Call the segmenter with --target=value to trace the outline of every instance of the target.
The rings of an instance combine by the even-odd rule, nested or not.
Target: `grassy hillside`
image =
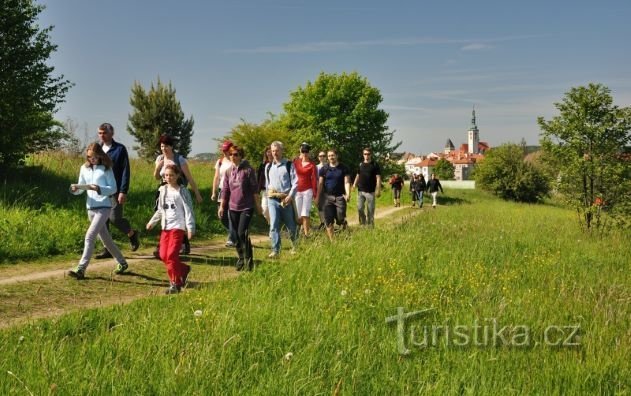
[[[602,240],[588,238],[578,230],[573,213],[557,207],[524,205],[502,202],[473,191],[447,191],[445,205],[407,216],[402,223],[381,221],[375,230],[357,230],[331,244],[321,237],[303,244],[297,256],[263,264],[256,272],[176,296],[146,298],[124,306],[91,310],[0,332],[0,394],[57,392],[63,394],[381,394],[453,393],[468,394],[629,394],[631,390],[631,280],[628,255],[631,235],[612,234]],[[398,323],[385,320],[396,315],[399,307],[406,313],[430,309]]]

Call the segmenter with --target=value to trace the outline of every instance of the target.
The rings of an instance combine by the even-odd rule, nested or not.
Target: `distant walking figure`
[[[359,170],[354,181],[353,186],[358,189],[357,200],[357,205],[360,225],[374,226],[375,201],[381,194],[381,172],[379,164],[372,159],[372,150],[369,148],[363,148],[363,160],[359,165]],[[363,209],[366,205],[366,210]]]
[[[437,177],[434,173],[432,173],[431,178],[429,182],[427,182],[427,189],[430,193],[432,197],[432,207],[435,208],[437,204],[437,196],[439,189],[441,193],[443,193],[443,189],[441,184]]]
[[[423,198],[424,192],[426,188],[426,183],[423,175],[421,174],[415,173],[411,182],[410,183],[410,191],[412,195],[412,206],[413,208],[418,201],[418,207],[421,208],[423,207]]]
[[[402,190],[404,183],[404,181],[402,177],[397,173],[396,173],[390,177],[389,183],[391,186],[393,194],[394,206],[396,207],[400,207],[401,190]]]

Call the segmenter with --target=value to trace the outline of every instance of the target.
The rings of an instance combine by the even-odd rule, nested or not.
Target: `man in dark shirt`
[[[354,181],[353,187],[358,189],[357,205],[360,225],[365,225],[374,226],[375,201],[375,197],[379,197],[381,193],[381,171],[379,165],[372,159],[372,150],[369,148],[363,148],[363,160],[359,166],[359,170]],[[364,208],[365,203],[367,207],[366,212]]]
[[[114,174],[117,185],[117,192],[111,196],[115,202],[108,221],[107,226],[111,223],[129,238],[132,251],[136,251],[139,247],[138,232],[132,229],[128,220],[123,217],[123,206],[126,202],[130,179],[130,168],[128,154],[125,146],[117,142],[113,139],[114,129],[112,125],[108,123],[104,123],[99,126],[98,135],[105,153],[112,159],[113,165],[112,169]],[[98,259],[111,258],[111,253],[104,248],[103,252],[94,257]]]
[[[436,175],[432,172],[431,178],[428,182],[427,185],[427,189],[430,193],[432,197],[432,207],[436,209],[437,201],[437,196],[439,189],[441,193],[443,193],[443,189],[441,184],[439,180]]]
[[[325,194],[324,203],[324,208],[326,228],[328,237],[332,242],[333,236],[334,222],[346,229],[346,209],[347,203],[350,198],[350,177],[348,168],[337,161],[337,151],[331,148],[327,153],[329,163],[321,168],[319,172],[318,199],[319,201],[321,194]]]

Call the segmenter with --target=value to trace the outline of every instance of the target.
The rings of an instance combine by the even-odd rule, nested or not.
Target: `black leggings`
[[[233,237],[236,237],[236,249],[240,259],[249,259],[253,257],[252,246],[249,236],[249,227],[254,210],[253,208],[242,211],[235,211],[229,210],[230,221],[233,228],[232,233]]]

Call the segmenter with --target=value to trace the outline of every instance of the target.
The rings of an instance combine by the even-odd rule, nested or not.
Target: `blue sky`
[[[164,1],[136,0],[60,0],[39,2],[47,7],[38,20],[41,26],[55,25],[50,37],[59,48],[50,61],[60,73],[76,84],[69,92],[56,117],[61,120],[71,118],[92,137],[101,122],[110,122],[116,127],[116,139],[131,147],[135,141],[126,131],[131,87],[135,80],[147,88],[158,79],[173,83],[185,114],[195,119],[192,154],[217,150],[216,140],[242,120],[258,123],[268,117],[268,112],[279,114],[291,91],[316,78],[320,72],[337,73],[357,71],[383,94],[382,108],[389,113],[388,125],[404,150],[419,153],[442,150],[448,137],[457,145],[465,142],[474,104],[481,139],[493,145],[525,139],[530,144],[537,144],[539,131],[535,118],[556,116],[555,105],[571,87],[598,82],[610,87],[616,105],[631,105],[631,2],[627,1],[460,1],[284,0],[233,1],[197,0]]]

